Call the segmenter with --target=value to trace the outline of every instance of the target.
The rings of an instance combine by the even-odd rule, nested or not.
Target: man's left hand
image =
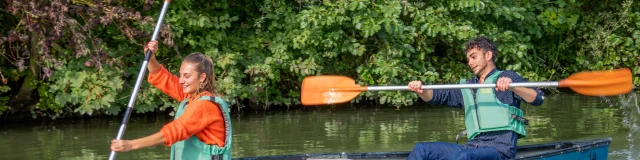
[[[512,81],[511,78],[505,77],[501,77],[497,80],[496,85],[496,91],[504,91],[509,90],[509,86]]]

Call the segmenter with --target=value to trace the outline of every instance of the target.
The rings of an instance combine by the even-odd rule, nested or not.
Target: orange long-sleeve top
[[[212,93],[208,92],[203,92],[194,96],[184,93],[178,77],[171,74],[163,65],[158,73],[149,73],[148,82],[171,97],[181,102],[186,98],[189,98],[188,103],[182,115],[173,121],[165,125],[161,130],[165,138],[165,146],[170,146],[179,141],[184,140],[195,134],[199,140],[207,144],[216,145],[222,148],[225,144],[225,125],[222,113],[218,106],[213,103],[208,102],[204,100],[198,100],[199,97],[204,95],[208,96],[212,96]]]

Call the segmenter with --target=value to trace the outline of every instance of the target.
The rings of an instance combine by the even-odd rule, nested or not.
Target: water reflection
[[[636,159],[640,158],[640,142],[638,138],[640,131],[640,103],[638,102],[638,98],[637,93],[631,93],[631,94],[620,96],[617,100],[613,100],[613,104],[617,104],[622,110],[623,117],[621,122],[625,130],[627,130],[626,143],[624,149],[615,150],[612,152],[610,154],[612,158],[625,159]]]
[[[252,113],[234,116],[234,157],[313,153],[341,152],[410,151],[414,144],[421,141],[442,141],[455,143],[455,136],[464,129],[463,109],[438,106],[414,106],[397,109],[393,107],[363,107],[335,106],[327,107],[308,108],[300,110],[265,113]],[[536,143],[543,143],[560,140],[591,139],[609,137],[614,138],[610,150],[610,159],[638,159],[640,155],[640,146],[638,140],[640,111],[636,94],[614,97],[588,97],[577,95],[562,94],[548,97],[544,105],[538,106],[522,105],[523,110],[530,121],[528,128],[528,137],[520,140],[520,145]],[[107,159],[109,154],[109,141],[114,138],[119,126],[120,118],[116,117],[105,119],[20,123],[1,123],[0,128],[0,159]],[[157,132],[172,117],[145,117],[133,116],[124,137],[128,139],[141,137]],[[169,147],[159,146],[126,153],[118,153],[117,159],[166,159],[169,155]],[[459,143],[466,143],[464,137]]]
[[[259,139],[243,140],[238,143],[237,148],[243,148],[234,151],[234,155],[248,156],[334,152],[397,151],[409,151],[417,141],[436,141],[455,142],[455,135],[464,129],[463,110],[454,108],[433,106],[414,106],[399,109],[391,108],[365,109],[361,107],[346,107],[336,108],[326,107],[308,112],[276,113],[267,116],[257,115],[249,115],[238,120],[247,130],[237,134],[247,137],[246,135],[270,135]],[[528,127],[528,137],[519,141],[520,145],[551,142],[561,140],[589,139],[610,137],[614,139],[611,152],[611,159],[633,159],[639,157],[636,141],[632,140],[638,129],[637,124],[638,111],[628,115],[627,108],[616,103],[627,101],[631,98],[635,98],[635,94],[618,97],[587,97],[579,95],[564,95],[549,96],[543,106],[537,106],[523,105],[523,109],[532,123]],[[298,119],[298,123],[272,124],[265,126],[262,122],[277,122],[284,117],[288,119]],[[266,151],[262,148],[276,149]],[[638,109],[635,101],[634,108]],[[270,129],[257,129],[261,127]],[[464,139],[459,143],[465,143]]]

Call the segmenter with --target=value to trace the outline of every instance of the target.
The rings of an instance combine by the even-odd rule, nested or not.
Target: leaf
[[[609,40],[609,42],[610,42],[612,46],[616,46],[622,43],[622,42],[621,38],[616,36],[612,36]]]
[[[78,88],[81,87],[81,86],[86,78],[87,78],[87,74],[84,72],[78,72],[80,73],[72,74],[78,77],[69,77],[67,78],[71,79],[71,83],[70,87]]]
[[[356,10],[358,6],[358,2],[357,1],[354,1],[350,2],[349,6],[349,10]]]
[[[633,32],[632,36],[635,40],[636,38],[636,41],[640,41],[640,30],[637,30]]]
[[[223,17],[222,15],[220,19],[221,21],[229,19],[230,15],[229,17],[229,14],[225,14]]]
[[[513,66],[513,70],[520,70],[522,64],[523,63],[519,62],[517,63]]]
[[[7,86],[0,86],[0,93],[9,92],[7,91],[11,90],[11,87]]]
[[[557,3],[559,7],[563,7],[567,5],[566,4],[563,0],[558,0]]]
[[[234,16],[230,18],[230,21],[237,21],[239,18],[236,16]]]
[[[329,0],[323,0],[323,5],[325,5],[330,6],[331,5],[331,1]]]
[[[116,100],[114,99],[112,94],[107,94],[103,96],[102,97],[100,100],[104,106],[109,107],[110,107],[110,104]]]
[[[625,42],[624,46],[629,47],[633,46],[634,41],[633,40],[632,38],[628,37],[625,38]]]
[[[385,104],[387,101],[388,97],[387,96],[383,96],[382,98],[381,96],[380,102],[381,104]]]

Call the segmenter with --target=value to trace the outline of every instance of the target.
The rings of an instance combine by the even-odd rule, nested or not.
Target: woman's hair
[[[201,92],[200,90],[208,91],[212,93],[217,96],[219,96],[218,95],[215,90],[215,72],[212,59],[209,57],[203,54],[198,52],[194,52],[189,55],[185,58],[183,62],[187,62],[195,65],[196,72],[198,72],[198,77],[201,73],[205,73],[206,75],[205,81],[203,83],[203,88],[199,88],[197,92]]]

